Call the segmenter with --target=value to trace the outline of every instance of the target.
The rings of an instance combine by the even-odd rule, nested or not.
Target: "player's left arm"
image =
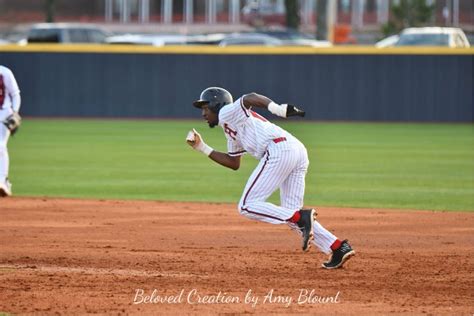
[[[305,117],[305,111],[301,110],[294,105],[288,104],[277,104],[267,97],[256,93],[251,93],[243,96],[243,105],[248,109],[251,107],[263,108],[278,116],[286,118],[292,116],[298,116]]]
[[[11,96],[12,104],[12,108],[15,113],[19,113],[20,108],[21,104],[21,97],[19,92]]]

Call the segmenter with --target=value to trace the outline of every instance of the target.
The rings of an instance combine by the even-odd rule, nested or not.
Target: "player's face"
[[[218,115],[212,111],[205,105],[202,108],[202,114],[203,118],[207,121],[208,125],[212,128],[218,125]]]

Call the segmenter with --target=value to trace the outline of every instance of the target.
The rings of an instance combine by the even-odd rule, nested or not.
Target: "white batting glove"
[[[212,153],[213,149],[213,148],[207,145],[203,140],[201,135],[194,129],[190,131],[189,131],[187,136],[186,139],[187,142],[193,149],[198,151],[208,156]]]

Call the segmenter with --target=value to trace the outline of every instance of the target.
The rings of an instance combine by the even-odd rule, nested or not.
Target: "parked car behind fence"
[[[60,23],[40,23],[38,24],[34,24],[30,29],[28,33],[27,40],[28,43],[104,43],[109,34],[98,27],[90,24]]]

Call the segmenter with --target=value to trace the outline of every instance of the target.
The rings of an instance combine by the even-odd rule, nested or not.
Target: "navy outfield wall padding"
[[[13,70],[22,91],[22,114],[26,116],[49,117],[125,117],[162,118],[199,118],[201,113],[192,106],[192,101],[196,99],[204,88],[217,85],[225,87],[237,98],[244,93],[257,92],[268,96],[278,103],[294,103],[306,110],[308,119],[321,120],[365,121],[422,121],[473,122],[473,55],[429,55],[299,54],[282,55],[236,54],[148,54],[116,53],[0,52],[0,63]]]

